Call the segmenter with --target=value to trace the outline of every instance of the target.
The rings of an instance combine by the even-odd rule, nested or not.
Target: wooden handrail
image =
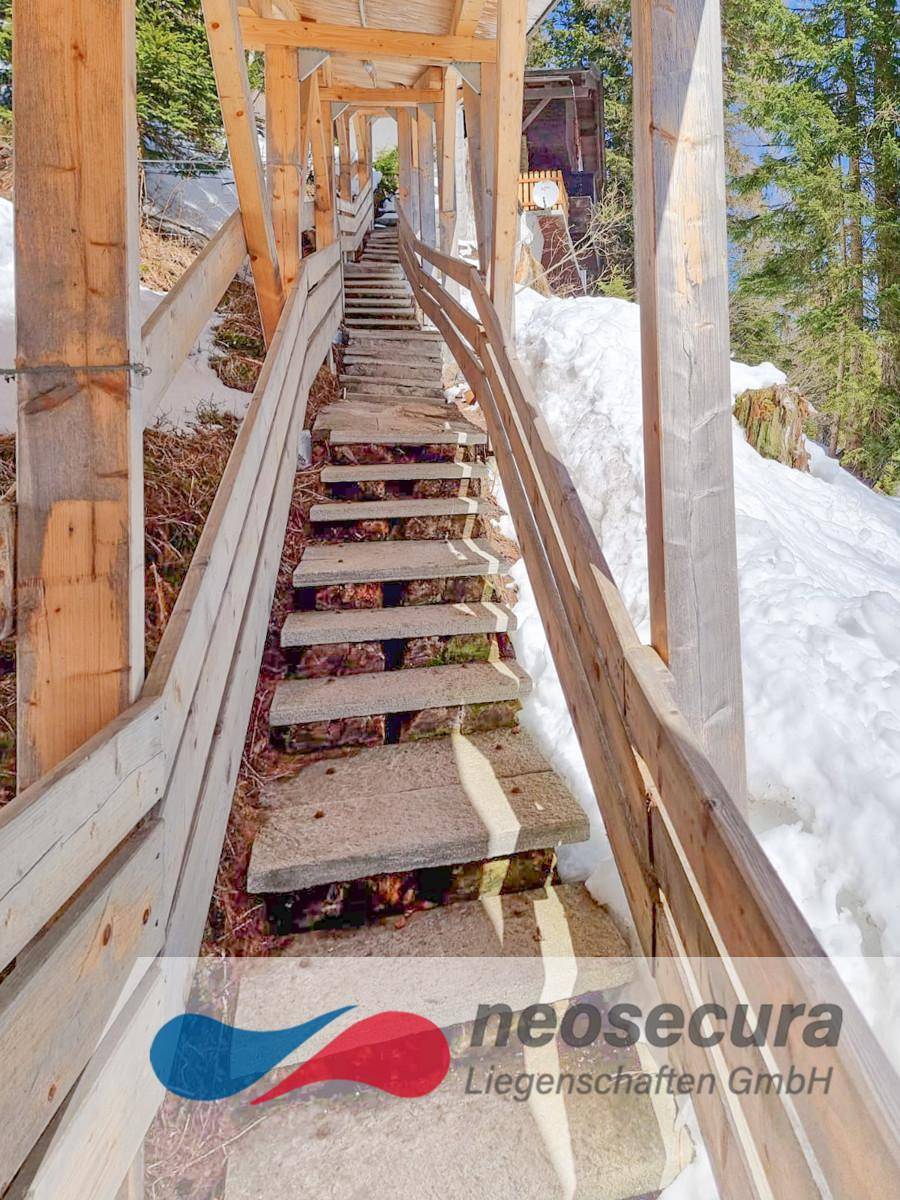
[[[892,1193],[900,1184],[900,1148],[891,1115],[900,1109],[900,1083],[845,987],[674,703],[671,676],[656,651],[640,642],[575,488],[477,270],[420,242],[400,213],[401,259],[421,308],[441,330],[484,411],[504,487],[550,645],[642,944],[669,985],[687,998],[709,992],[748,999],[754,1008],[771,999],[838,1003],[844,1011],[844,1034],[839,1051],[828,1057],[836,1085],[828,1096],[806,1094],[792,1100],[817,1166],[835,1195],[853,1195],[853,1180],[864,1176]],[[696,1099],[724,1195],[794,1197],[820,1195],[806,1150],[781,1106],[726,1097]],[[772,1050],[779,1067],[824,1065],[792,1030],[785,1045]],[[417,255],[470,291],[479,322],[418,263]],[[759,1164],[779,1163],[759,1191]],[[762,1062],[756,1049],[740,1062]],[[699,977],[688,959],[702,959]],[[729,1162],[725,1139],[736,1143]]]

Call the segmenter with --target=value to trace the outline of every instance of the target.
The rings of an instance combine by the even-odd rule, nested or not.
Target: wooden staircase
[[[375,231],[358,264],[347,264],[347,296],[366,303],[347,307],[342,399],[319,411],[312,431],[330,498],[309,511],[315,535],[294,570],[295,605],[280,633],[291,674],[276,687],[270,710],[271,738],[297,757],[297,773],[265,786],[261,800],[269,814],[252,847],[247,889],[263,898],[272,928],[288,938],[284,953],[293,957],[400,958],[586,955],[601,966],[592,990],[609,991],[629,978],[628,945],[611,917],[580,884],[559,884],[555,851],[589,836],[588,818],[515,717],[532,683],[517,662],[508,636],[517,622],[503,595],[506,561],[490,539],[486,434],[442,394],[442,344],[437,334],[422,328],[398,265],[394,231]],[[288,1107],[274,1110],[261,1140],[248,1140],[229,1165],[227,1200],[292,1197],[291,1162],[277,1148],[301,1142],[306,1194],[351,1195],[358,1164],[348,1148],[360,1110],[347,1098],[329,1106],[329,1137],[305,1131],[306,1117]],[[615,1200],[644,1194],[670,1175],[674,1106],[662,1123],[650,1102],[629,1108],[629,1129],[618,1131],[599,1157],[587,1132],[592,1120],[606,1127],[614,1119],[612,1106],[594,1101],[577,1118],[586,1131],[574,1140],[579,1196]],[[533,1134],[542,1121],[522,1105],[511,1123],[492,1106],[480,1111],[464,1100],[456,1081],[443,1097],[416,1111],[405,1161],[435,1162],[440,1132],[474,1123],[473,1163],[498,1153],[488,1144],[497,1122],[522,1155],[498,1192],[473,1173],[484,1195],[504,1195],[524,1173],[544,1180],[546,1195],[565,1195],[552,1152]],[[380,1097],[366,1135],[388,1155],[401,1101]],[[444,1194],[440,1170],[414,1189],[422,1198]],[[394,1195],[388,1172],[365,1195]],[[349,751],[343,758],[308,754],[339,747]]]

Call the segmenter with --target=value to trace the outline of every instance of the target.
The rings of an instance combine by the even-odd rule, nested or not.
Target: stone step
[[[557,775],[551,770],[498,779],[492,772],[489,759],[472,759],[471,774],[456,785],[435,786],[392,794],[383,792],[327,803],[318,798],[301,798],[296,804],[273,811],[254,840],[248,872],[248,892],[256,894],[284,893],[387,873],[397,873],[450,864],[472,862],[584,841],[589,837],[589,819]]]
[[[388,296],[355,295],[348,293],[345,301],[357,309],[364,308],[376,311],[380,308],[393,310],[400,307],[407,308],[413,307],[411,294],[394,297]]]
[[[377,332],[373,331],[372,335],[368,337],[361,333],[355,335],[345,348],[345,362],[358,358],[379,362],[440,365],[442,358],[441,346],[429,342],[421,343],[414,340],[408,342],[392,339],[383,342]],[[416,338],[414,333],[411,338]]]
[[[373,379],[379,382],[403,382],[418,381],[439,383],[441,376],[441,363],[437,360],[401,363],[382,360],[362,359],[345,355],[341,380]]]
[[[462,516],[484,514],[490,510],[492,504],[488,499],[479,497],[406,498],[400,497],[391,497],[383,500],[354,500],[327,502],[313,505],[309,514],[310,521],[314,523],[387,519],[401,519],[415,517],[448,516]]]
[[[462,635],[514,631],[518,625],[511,609],[503,605],[489,603],[412,605],[383,608],[330,611],[295,611],[287,616],[281,632],[281,647],[286,648],[364,641],[384,641],[424,637]]]
[[[417,345],[429,345],[440,350],[443,344],[440,334],[429,329],[421,329],[414,335],[387,332],[371,335],[371,339],[367,339],[364,335],[360,335],[361,340],[376,340],[380,342],[385,342],[396,340],[407,342]]]
[[[675,1097],[590,1088],[559,1095],[534,1092],[528,1103],[516,1103],[507,1091],[485,1087],[489,1070],[510,1079],[523,1074],[595,1078],[605,1072],[614,1077],[616,1068],[597,1048],[582,1054],[552,1045],[530,1059],[501,1057],[495,1049],[484,1062],[455,1061],[439,1088],[411,1102],[363,1087],[336,1094],[316,1094],[305,1088],[302,1101],[287,1099],[260,1107],[254,1127],[228,1148],[224,1200],[296,1200],[300,1195],[350,1200],[445,1200],[449,1197],[500,1200],[624,1200],[658,1195],[690,1162],[690,1139],[678,1117]],[[298,1163],[302,1163],[302,1187],[298,1187]]]
[[[322,482],[327,484],[354,483],[377,481],[459,480],[478,479],[483,480],[489,478],[489,470],[484,463],[413,463],[358,465],[343,466],[327,465],[322,468],[320,476]]]
[[[360,400],[379,397],[412,398],[444,403],[444,389],[438,384],[433,384],[421,379],[408,378],[404,381],[396,379],[384,379],[368,376],[360,376],[341,374],[339,380],[348,392],[358,396]]]
[[[293,587],[321,587],[358,582],[401,582],[409,580],[501,575],[509,569],[509,562],[497,556],[487,539],[457,539],[453,540],[391,541],[378,543],[356,542],[308,545],[293,575]]]
[[[474,446],[487,444],[487,435],[464,418],[455,406],[434,400],[406,397],[393,402],[375,399],[346,400],[328,405],[319,412],[313,426],[314,437],[318,440],[326,439],[333,444],[367,444],[406,445],[451,444]]]
[[[413,329],[418,328],[418,322],[412,319],[394,320],[385,320],[357,319],[345,317],[343,324],[350,329],[359,328],[394,328]]]
[[[270,726],[274,728],[369,715],[416,712],[427,709],[491,703],[523,698],[531,689],[530,678],[515,661],[465,663],[458,665],[414,668],[317,679],[285,680],[277,684],[270,711]]]

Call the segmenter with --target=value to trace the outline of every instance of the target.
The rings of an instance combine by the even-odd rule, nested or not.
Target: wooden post
[[[438,109],[438,120],[436,124],[439,146],[439,156],[438,161],[439,177],[440,247],[446,254],[455,255],[457,220],[456,175],[457,94],[458,76],[455,70],[449,68],[444,73],[443,99]]]
[[[419,217],[421,229],[421,239],[430,246],[437,247],[436,218],[434,123],[435,107],[430,104],[418,105],[417,130],[418,158]],[[428,263],[424,269],[429,270]]]
[[[482,166],[481,104],[479,95],[464,81],[463,88],[463,101],[468,161],[469,184],[478,250],[479,263],[481,274],[486,278],[488,273],[489,263],[484,205],[484,189],[482,177]]]
[[[480,118],[479,122],[481,158],[480,174],[481,186],[481,203],[483,219],[483,233],[485,253],[485,274],[488,281],[493,263],[493,240],[494,200],[497,123],[497,72],[494,64],[481,64],[481,92],[479,98]]]
[[[274,334],[283,305],[283,291],[272,222],[263,173],[254,113],[238,19],[236,0],[203,0],[203,12],[221,107],[264,334],[268,343]]]
[[[497,92],[494,116],[495,125],[491,295],[505,332],[514,334],[514,286],[518,232],[518,180],[520,165],[526,23],[526,0],[499,0],[497,16]]]
[[[301,253],[300,223],[301,195],[304,173],[302,169],[299,66],[298,51],[283,47],[268,47],[265,56],[267,167],[275,242],[284,290],[293,286],[298,276]]]
[[[399,196],[401,205],[413,232],[419,234],[419,203],[418,180],[414,173],[413,142],[413,124],[409,108],[397,108],[399,176]]]
[[[720,17],[716,0],[686,0],[674,6],[657,0],[633,0],[635,226],[641,325],[646,495],[652,642],[675,676],[678,703],[737,803],[745,804],[746,784],[733,482]]]
[[[315,188],[315,230],[317,251],[335,241],[334,198],[329,160],[333,160],[331,136],[331,123],[323,114],[319,93],[318,73],[314,73],[301,84],[301,109],[305,115],[304,123],[309,132],[312,153]]]
[[[19,787],[27,787],[116,716],[136,697],[144,677],[142,418],[134,365],[140,354],[138,163],[133,0],[17,0],[14,14],[16,323],[18,382],[17,468],[18,554],[17,738]]]
[[[341,199],[349,202],[352,198],[351,165],[351,157],[349,119],[347,113],[342,113],[336,122],[336,130],[340,164],[339,171],[338,194]]]

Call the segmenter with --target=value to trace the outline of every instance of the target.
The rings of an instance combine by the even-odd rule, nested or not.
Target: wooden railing
[[[179,1010],[201,938],[254,692],[289,506],[308,391],[342,316],[341,255],[337,241],[303,261],[299,280],[288,297],[195,554],[139,701],[58,766],[0,810],[0,968],[10,968],[0,987],[0,1059],[4,1064],[4,1085],[0,1092],[0,1193],[14,1179],[8,1196],[52,1200],[113,1196],[134,1158],[163,1094],[149,1067],[149,1042],[167,1016]],[[147,321],[142,332],[149,390],[156,396],[170,381],[247,253],[239,217],[231,217]]]
[[[535,184],[546,181],[556,184],[559,190],[559,202],[552,208],[561,210],[568,220],[568,197],[562,171],[556,170],[543,170],[541,171],[532,171],[520,174],[518,180],[518,198],[520,207],[526,211],[547,211],[544,205],[535,202],[534,195],[534,188]]]
[[[506,497],[555,663],[644,952],[654,965],[663,992],[689,1009],[712,999],[733,1012],[735,1003],[815,1003],[817,999],[842,1006],[844,1021],[839,1050],[810,1050],[795,1023],[784,1046],[772,1048],[774,1069],[834,1070],[831,1089],[784,1099],[770,1095],[734,1095],[727,1085],[727,1073],[736,1066],[765,1069],[768,1061],[759,1047],[683,1048],[682,1070],[714,1072],[721,1085],[713,1094],[696,1093],[693,1099],[723,1197],[784,1197],[900,1195],[900,1145],[897,1134],[900,1088],[896,1074],[673,701],[672,679],[662,658],[639,639],[568,471],[477,270],[418,241],[401,213],[400,256],[421,309],[441,331],[484,412]],[[426,263],[469,292],[477,318],[421,265]]]
[[[361,246],[374,221],[374,188],[371,179],[352,201],[337,199],[341,249],[346,254],[355,253]]]

